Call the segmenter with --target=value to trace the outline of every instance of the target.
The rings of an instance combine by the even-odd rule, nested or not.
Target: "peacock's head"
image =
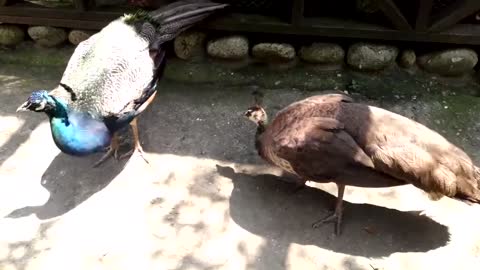
[[[255,91],[251,94],[254,95],[255,101],[255,105],[248,108],[244,115],[246,117],[253,122],[258,125],[263,125],[267,123],[268,119],[268,117],[266,111],[262,108],[261,104],[262,102],[263,94],[257,91]]]
[[[46,112],[55,108],[55,102],[53,98],[49,96],[48,92],[44,90],[36,90],[38,91],[33,91],[31,95],[29,97],[26,102],[25,102],[17,108],[16,112],[23,111],[29,111],[27,110],[38,112]]]

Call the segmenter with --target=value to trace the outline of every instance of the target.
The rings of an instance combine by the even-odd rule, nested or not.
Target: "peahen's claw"
[[[343,213],[343,198],[345,187],[345,185],[339,184],[337,182],[338,193],[334,212],[326,217],[313,223],[312,226],[313,228],[317,228],[326,223],[333,222],[335,223],[335,233],[337,236],[341,234],[341,229]]]
[[[341,233],[342,214],[341,212],[339,213],[333,212],[324,218],[315,222],[312,224],[312,228],[318,228],[322,225],[327,223],[334,222],[335,224],[335,234],[338,235]]]

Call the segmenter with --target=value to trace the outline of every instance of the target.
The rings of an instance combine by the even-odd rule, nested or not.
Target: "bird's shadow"
[[[295,187],[292,183],[288,183],[278,176],[266,174],[260,175],[252,175],[236,172],[231,168],[217,165],[218,174],[232,180],[234,186],[230,199],[230,216],[238,225],[254,234],[261,236],[267,239],[275,239],[275,246],[270,248],[278,250],[279,243],[284,245],[286,251],[290,243],[296,243],[304,245],[313,245],[337,252],[359,256],[382,257],[397,252],[424,252],[444,246],[449,242],[450,235],[447,227],[427,217],[414,212],[405,212],[369,204],[359,204],[344,202],[344,214],[342,232],[340,236],[333,236],[333,224],[327,224],[314,230],[311,226],[313,222],[325,216],[335,203],[336,197],[319,189],[308,186],[296,193],[292,193]]]
[[[96,154],[88,157],[74,157],[61,153],[55,157],[41,178],[41,185],[50,192],[50,196],[47,202],[40,206],[26,206],[15,210],[5,217],[12,218],[19,218],[34,214],[40,219],[48,219],[63,215],[77,206],[105,187],[123,170],[126,160],[120,160],[116,162],[109,160],[97,168],[93,168],[93,164],[103,153]]]

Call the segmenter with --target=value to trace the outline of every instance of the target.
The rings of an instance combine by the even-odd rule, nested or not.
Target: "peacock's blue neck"
[[[60,150],[67,154],[78,156],[88,155],[102,150],[110,144],[111,140],[111,133],[102,121],[95,119],[86,113],[69,111],[67,105],[60,100],[52,98],[55,104],[50,110],[46,112],[49,117],[52,134],[55,143]]]

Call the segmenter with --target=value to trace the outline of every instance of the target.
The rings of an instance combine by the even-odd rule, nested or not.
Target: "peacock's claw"
[[[95,168],[96,168],[106,161],[106,160],[112,156],[117,162],[118,160],[118,147],[116,148],[109,147],[109,149],[106,154],[105,154],[92,166]]]
[[[114,137],[112,139],[111,144],[108,148],[108,150],[93,166],[93,168],[97,168],[109,158],[112,156],[117,162],[118,160],[118,153],[119,147],[118,138],[115,134]]]
[[[142,148],[138,146],[136,146],[128,152],[120,156],[119,159],[124,159],[130,156],[134,156],[132,155],[137,154],[148,164],[149,164],[149,162],[147,158],[146,159],[145,154]]]
[[[134,148],[132,149],[128,152],[120,157],[120,159],[124,159],[125,158],[134,155],[132,154],[136,154],[140,155],[147,164],[149,164],[149,161],[145,158],[145,154],[142,147],[139,139],[137,123],[136,119],[135,119],[130,123],[132,130],[134,144]]]

